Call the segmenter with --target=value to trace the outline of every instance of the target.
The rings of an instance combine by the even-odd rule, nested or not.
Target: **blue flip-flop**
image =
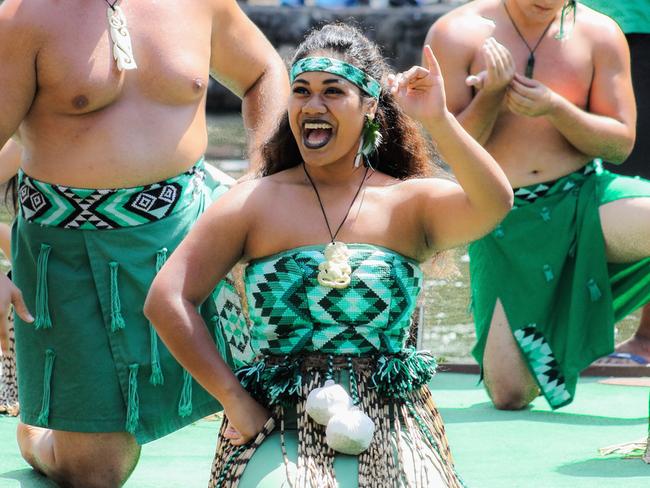
[[[650,362],[642,356],[630,353],[618,352],[614,352],[605,357],[615,359],[622,359],[631,361],[643,366],[647,366]]]

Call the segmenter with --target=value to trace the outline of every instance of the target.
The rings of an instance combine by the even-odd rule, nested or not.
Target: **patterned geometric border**
[[[554,408],[558,408],[564,405],[571,400],[571,394],[567,391],[564,377],[561,372],[559,365],[548,343],[542,335],[536,328],[536,324],[531,324],[514,332],[514,336],[525,356],[539,386],[550,405]]]

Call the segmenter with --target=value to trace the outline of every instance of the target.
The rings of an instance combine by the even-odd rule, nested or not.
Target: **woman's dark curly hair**
[[[371,41],[357,28],[346,24],[336,23],[312,30],[298,47],[291,62],[291,66],[298,60],[318,53],[340,59],[362,70],[381,83],[382,89],[375,117],[380,126],[383,142],[369,158],[370,165],[377,170],[399,179],[428,176],[432,174],[432,164],[433,154],[427,140],[423,137],[417,124],[404,114],[387,88],[386,80],[390,70],[377,45]],[[262,147],[263,163],[261,170],[262,176],[270,175],[301,164],[302,158],[290,128],[288,114],[285,112],[272,136]],[[361,91],[362,96],[369,97],[365,92]]]

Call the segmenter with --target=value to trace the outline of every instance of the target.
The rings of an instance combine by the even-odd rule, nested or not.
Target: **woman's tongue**
[[[332,133],[331,129],[309,129],[305,135],[305,142],[307,147],[314,148],[318,148],[322,147],[329,142]]]

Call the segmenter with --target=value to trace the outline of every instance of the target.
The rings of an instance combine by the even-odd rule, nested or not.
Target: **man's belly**
[[[25,173],[41,181],[79,188],[119,188],[136,186],[156,182],[181,173],[190,167],[202,156],[207,144],[207,134],[205,116],[194,108],[189,114],[185,107],[179,107],[177,111],[170,107],[160,113],[143,115],[137,113],[115,114],[104,117],[99,114],[70,119],[60,118],[57,125],[55,119],[31,121],[21,128],[21,141],[24,147],[22,167]]]
[[[592,158],[582,153],[569,143],[564,136],[547,122],[543,120],[532,120],[518,117],[510,119],[504,123],[497,123],[491,137],[485,147],[500,165],[506,174],[512,186],[516,188],[556,179],[572,172],[583,166]]]

